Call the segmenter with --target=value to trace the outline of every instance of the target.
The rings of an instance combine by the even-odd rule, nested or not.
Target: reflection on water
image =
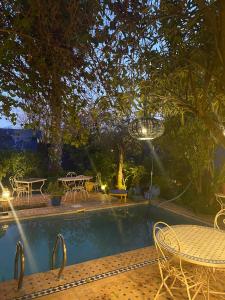
[[[179,223],[188,223],[182,218],[178,219],[173,215],[167,214],[162,210],[153,209],[146,205],[137,207],[113,209],[101,212],[83,213],[76,215],[63,216],[28,220],[21,222],[22,229],[36,265],[36,269],[33,270],[26,259],[25,269],[25,273],[28,274],[35,272],[46,271],[50,269],[50,259],[55,240],[58,233],[60,233],[64,236],[67,248],[68,259],[67,264],[73,264],[88,260],[97,258],[147,246],[152,244],[152,227],[155,221],[160,220],[164,220],[170,224]],[[4,280],[11,279],[13,275],[13,264],[15,252],[15,247],[18,240],[22,240],[17,225],[13,223],[0,228],[0,281]],[[25,250],[26,257],[26,247],[24,244]]]
[[[6,224],[2,224],[4,225],[0,225],[0,238],[4,236],[9,226]]]

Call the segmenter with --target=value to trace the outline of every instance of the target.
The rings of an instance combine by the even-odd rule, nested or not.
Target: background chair
[[[214,221],[214,228],[221,230],[225,230],[225,208],[223,209],[221,209],[216,215]]]
[[[225,209],[225,195],[220,193],[215,193],[216,200],[220,206],[221,209]]]
[[[180,288],[180,286],[175,284],[178,282],[181,286],[181,287],[185,287],[187,294],[189,300],[194,300],[202,289],[203,287],[203,282],[201,276],[193,275],[193,270],[189,271],[186,265],[184,269],[184,264],[182,260],[179,255],[173,255],[167,251],[162,246],[160,242],[166,241],[166,244],[173,245],[173,249],[175,249],[176,253],[179,253],[181,248],[179,241],[174,230],[167,224],[163,222],[158,222],[154,224],[153,231],[153,236],[158,256],[158,264],[161,278],[162,282],[160,286],[154,299],[158,299],[163,286],[174,300],[175,298],[172,291],[176,289]]]
[[[68,172],[66,175],[66,177],[76,177],[77,176],[76,172],[75,172],[71,171],[73,172]]]
[[[62,182],[65,189],[65,202],[67,199],[68,194],[72,193],[72,190],[74,186],[75,185],[73,181],[68,182],[64,181]],[[70,173],[69,171],[66,175],[66,177],[75,177],[77,176],[76,172],[72,171]]]
[[[94,191],[96,192],[99,191],[100,187],[101,189],[101,173],[97,173],[96,177],[94,178],[96,178],[93,186],[94,187]]]
[[[12,195],[13,197],[15,192],[16,194],[16,199],[20,198],[20,196],[25,196],[29,197],[29,190],[27,185],[17,183],[16,179],[18,179],[18,178],[11,176],[9,179],[10,184],[12,188]]]
[[[76,181],[75,182],[75,186],[73,186],[72,190],[74,197],[74,201],[75,199],[77,194],[79,193],[83,195],[84,195],[85,201],[88,197],[89,196],[87,191],[85,187],[85,180],[78,180]],[[85,175],[79,175],[79,177],[83,178],[81,177]]]

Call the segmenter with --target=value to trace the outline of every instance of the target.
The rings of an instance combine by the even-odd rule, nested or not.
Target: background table
[[[19,184],[22,184],[27,185],[28,189],[28,192],[29,196],[32,196],[32,192],[36,191],[40,192],[43,198],[45,198],[43,193],[42,191],[43,185],[44,187],[45,181],[48,179],[42,178],[29,178],[25,179],[16,179],[15,182]],[[40,187],[37,189],[33,189],[33,184],[35,183],[41,183]]]
[[[74,196],[74,200],[75,198],[75,190],[80,190],[85,191],[85,192],[88,197],[88,191],[87,191],[84,183],[87,182],[93,178],[92,176],[79,175],[74,177],[71,176],[58,178],[58,181],[61,181],[62,183],[65,187],[67,191],[65,198],[66,198],[68,193],[73,192]]]

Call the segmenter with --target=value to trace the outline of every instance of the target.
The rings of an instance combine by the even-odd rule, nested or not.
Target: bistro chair
[[[10,176],[12,177],[9,177],[9,181],[12,188],[12,195],[13,197],[15,193],[16,195],[16,199],[20,198],[20,196],[25,196],[29,197],[29,193],[28,186],[26,185],[21,184],[17,183],[16,179],[18,179],[14,176]]]
[[[65,201],[67,198],[68,194],[72,193],[72,189],[74,186],[74,182],[69,182],[63,181],[63,185],[65,189],[66,193],[65,194]],[[75,177],[77,176],[76,172],[75,172],[71,171],[73,172],[68,172],[66,175],[66,177]]]
[[[186,289],[188,300],[194,300],[202,289],[203,287],[203,283],[200,275],[194,274],[193,270],[188,270],[188,265],[183,262],[179,255],[175,255],[180,252],[181,247],[178,239],[176,234],[172,228],[167,224],[163,222],[158,222],[154,224],[153,231],[153,236],[158,256],[158,264],[161,278],[162,282],[160,286],[154,299],[156,300],[160,295],[163,288],[168,292],[172,299],[176,299],[174,296],[173,291],[183,287]],[[165,249],[167,248],[162,246],[165,241],[166,241],[165,245],[172,245],[175,252],[177,252],[173,254]]]
[[[220,193],[215,193],[216,200],[220,206],[221,210],[224,209],[225,209],[225,195]]]
[[[76,177],[77,176],[76,172],[68,172],[66,175],[66,177]]]
[[[95,181],[93,187],[94,187],[94,191],[97,192],[98,192],[101,187],[101,173],[97,173]]]
[[[216,215],[214,221],[214,228],[221,230],[225,230],[225,208],[223,209],[221,209]]]
[[[79,175],[79,176],[81,179],[81,180],[79,180],[75,181],[75,186],[73,186],[72,190],[74,197],[74,201],[76,197],[76,196],[78,193],[82,195],[83,197],[84,195],[85,201],[88,197],[88,193],[85,187],[85,180],[83,180],[82,181],[82,177],[86,177],[83,175]]]

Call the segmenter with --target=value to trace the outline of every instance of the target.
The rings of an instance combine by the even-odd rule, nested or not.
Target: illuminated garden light
[[[164,132],[164,128],[163,121],[159,119],[153,118],[148,118],[144,117],[142,118],[138,118],[132,121],[128,126],[128,130],[130,135],[134,138],[140,140],[152,140],[161,136]]]
[[[101,190],[104,191],[105,191],[105,190],[107,186],[108,185],[105,184],[101,185]]]
[[[7,200],[9,200],[11,195],[10,196],[10,191],[6,188],[4,188],[2,192],[2,199]]]

